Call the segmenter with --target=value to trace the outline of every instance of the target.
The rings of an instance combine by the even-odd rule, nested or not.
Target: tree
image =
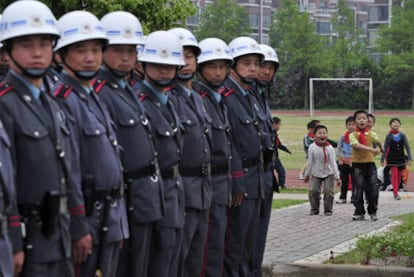
[[[385,26],[379,30],[380,37],[377,42],[378,44],[378,50],[382,53],[387,53],[382,60],[382,64],[384,71],[384,77],[383,86],[388,89],[389,101],[396,104],[396,108],[410,108],[414,109],[414,80],[413,76],[414,68],[414,33],[412,30],[414,19],[414,0],[405,0],[403,5],[392,5],[392,19],[391,26]]]
[[[282,0],[282,8],[275,13],[274,22],[271,28],[270,45],[277,49],[278,54],[281,66],[277,76],[277,92],[272,94],[276,96],[272,102],[278,107],[285,108],[300,108],[308,106],[308,81],[309,77],[321,77],[321,68],[326,68],[329,66],[327,63],[325,47],[326,43],[322,37],[315,34],[315,25],[311,21],[308,14],[299,12],[298,8],[294,0]]]
[[[194,5],[188,0],[114,0],[110,1],[104,0],[43,0],[42,2],[49,6],[57,18],[58,18],[68,11],[84,9],[94,14],[99,18],[111,11],[122,10],[130,12],[137,16],[143,26],[146,33],[158,30],[164,30],[179,26],[183,26],[187,17],[194,15],[195,11]],[[0,5],[3,9],[10,3],[15,1],[5,0],[0,0]]]
[[[244,7],[240,6],[233,0],[218,0],[213,3],[205,7],[203,13],[201,14],[199,23],[194,33],[199,40],[209,37],[216,37],[221,39],[228,43],[233,39],[240,36],[247,35],[251,32],[248,20],[245,19],[249,17]]]
[[[343,0],[338,0],[338,11],[332,20],[333,28],[336,34],[332,43],[331,49],[335,58],[332,60],[335,71],[333,76],[344,77],[354,77],[349,75],[347,76],[354,67],[358,67],[362,61],[361,59],[366,56],[365,47],[366,46],[359,41],[359,33],[356,24],[354,11],[348,7],[348,4]]]

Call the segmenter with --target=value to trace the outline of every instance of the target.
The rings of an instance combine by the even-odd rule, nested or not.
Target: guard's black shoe
[[[361,221],[365,220],[365,219],[364,215],[353,215],[352,220],[357,221]]]

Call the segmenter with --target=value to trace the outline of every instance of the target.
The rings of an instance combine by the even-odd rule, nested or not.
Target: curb
[[[263,267],[263,277],[271,277],[275,276],[280,277],[290,276],[288,277],[317,276],[353,277],[355,276],[374,277],[387,277],[391,276],[396,277],[410,277],[414,276],[414,268],[391,266],[382,267],[374,266],[351,265],[309,264],[304,263],[300,264],[285,264],[275,263],[271,265],[267,265]]]

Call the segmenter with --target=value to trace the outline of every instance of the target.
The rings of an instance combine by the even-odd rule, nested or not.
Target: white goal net
[[[372,78],[310,78],[309,81],[309,102],[310,116],[313,117],[314,115],[315,108],[314,101],[314,82],[321,81],[353,81],[351,82],[358,81],[364,81],[369,82],[369,86],[368,105],[368,112],[371,113],[373,112],[373,85]]]

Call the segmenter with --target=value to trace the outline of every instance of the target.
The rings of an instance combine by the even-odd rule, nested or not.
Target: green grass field
[[[307,131],[306,126],[311,119],[309,115],[305,116],[297,115],[288,115],[274,111],[273,116],[279,116],[282,120],[282,126],[279,132],[279,137],[283,144],[287,146],[294,154],[291,155],[282,151],[281,150],[279,155],[286,170],[287,169],[299,169],[305,164],[305,157],[303,149],[303,137]],[[314,118],[320,120],[322,124],[327,125],[330,139],[337,141],[339,141],[339,137],[345,132],[345,122],[346,116],[319,116]],[[413,114],[408,116],[398,116],[402,122],[401,129],[408,137],[413,153],[414,151],[414,111]],[[376,123],[373,129],[378,135],[382,143],[389,130],[389,120],[394,116],[386,115],[376,115]],[[379,165],[380,156],[377,156],[376,160]]]

